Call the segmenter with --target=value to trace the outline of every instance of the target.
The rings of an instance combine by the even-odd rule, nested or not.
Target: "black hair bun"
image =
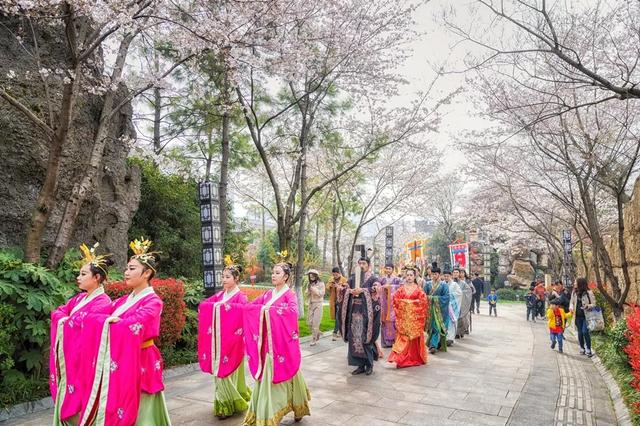
[[[240,265],[236,265],[235,268],[238,272],[238,273],[242,273],[244,270],[244,268]]]
[[[114,265],[115,265],[115,261],[110,257],[106,257],[103,262],[106,267],[110,267]]]

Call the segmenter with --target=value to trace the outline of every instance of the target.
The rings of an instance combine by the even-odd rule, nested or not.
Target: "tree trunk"
[[[111,88],[104,97],[104,102],[98,127],[89,161],[82,179],[74,185],[71,196],[67,202],[61,222],[59,226],[55,242],[47,262],[48,267],[56,267],[62,258],[74,231],[78,214],[82,205],[95,186],[95,181],[101,168],[104,151],[116,92],[116,88]],[[111,78],[111,83],[120,81],[128,50],[133,38],[133,34],[127,34],[121,42],[119,48]]]
[[[75,77],[72,82],[63,86],[62,105],[59,115],[57,126],[52,137],[44,183],[32,212],[30,225],[26,236],[25,247],[25,261],[35,263],[40,261],[42,238],[49,216],[55,205],[62,151],[67,142],[69,130],[72,122],[78,90],[81,79],[81,73],[79,67],[75,67]]]
[[[334,195],[333,199],[332,210],[332,235],[331,239],[332,243],[331,245],[332,253],[332,260],[331,258],[332,267],[339,266],[337,256],[336,245],[337,237],[338,215],[338,207],[336,198]]]
[[[160,88],[156,87],[154,90],[154,118],[153,137],[153,141],[154,153],[158,155],[162,152],[161,131],[160,127],[161,121],[161,93]],[[156,66],[157,69],[157,63]]]
[[[231,118],[229,113],[230,107],[230,99],[228,76],[225,70],[223,86],[223,100],[221,157],[219,192],[221,211],[220,219],[221,223],[221,232],[222,240],[224,241],[227,225],[227,219],[228,179],[230,156],[230,122]]]
[[[304,271],[305,244],[306,226],[306,211],[302,211],[300,215],[297,248],[297,259],[295,275],[295,289],[298,300],[299,318],[304,317],[304,301],[301,288]],[[306,191],[307,187],[306,182],[307,177],[306,148],[306,143],[302,142],[302,160],[300,188],[302,200],[306,195]],[[304,206],[301,208],[307,209]]]
[[[324,229],[324,233],[322,255],[322,269],[326,271],[327,255],[327,246],[329,234],[329,230],[328,225],[327,227],[325,223]]]

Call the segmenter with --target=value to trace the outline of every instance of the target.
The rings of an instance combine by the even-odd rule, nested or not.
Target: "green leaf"
[[[26,363],[27,370],[33,370],[37,368],[41,367],[44,360],[43,353],[37,350],[29,350],[31,351],[23,352],[20,357],[19,360]]]

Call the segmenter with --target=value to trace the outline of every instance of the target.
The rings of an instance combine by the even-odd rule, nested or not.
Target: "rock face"
[[[640,303],[640,177],[635,183],[633,194],[631,199],[624,208],[624,222],[625,226],[624,239],[630,276],[632,281],[632,286],[626,302],[636,303]],[[620,281],[621,287],[623,284],[623,277],[621,269],[621,258],[617,240],[617,234],[614,234],[608,243],[607,249],[611,257],[616,275]]]
[[[83,204],[71,245],[76,246],[82,242],[100,241],[104,250],[114,254],[118,266],[126,262],[128,230],[133,215],[137,209],[140,196],[140,175],[138,169],[129,167],[126,161],[130,148],[120,140],[124,137],[135,138],[135,132],[132,123],[132,107],[128,103],[114,118],[111,124],[100,173],[93,194]],[[14,108],[0,99],[0,209],[0,247],[23,246],[30,215],[45,177],[49,148],[43,133]],[[84,93],[78,99],[68,142],[63,151],[56,205],[51,214],[44,236],[44,249],[52,244],[63,213],[64,203],[69,197],[74,183],[80,179],[88,161],[102,106],[101,97]],[[28,70],[32,76],[38,75],[35,63],[6,31],[7,27],[19,31],[19,23],[2,18],[5,30],[0,30],[0,83],[7,83],[7,75],[12,69],[18,77],[8,82],[13,93],[33,110],[47,111],[42,82],[38,78],[24,79],[24,75]],[[56,33],[35,29],[39,39],[39,48],[48,62],[41,65],[54,69],[61,61],[65,53],[61,47],[65,45]],[[59,108],[60,86],[53,83],[54,109]],[[126,87],[119,87],[117,105],[126,93]]]

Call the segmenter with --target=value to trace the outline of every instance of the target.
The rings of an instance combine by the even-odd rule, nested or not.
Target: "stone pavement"
[[[303,373],[312,394],[311,408],[312,416],[304,418],[300,425],[328,425],[371,426],[400,424],[433,426],[474,425],[594,425],[603,426],[616,424],[609,395],[602,379],[589,359],[579,355],[576,343],[567,342],[563,356],[550,349],[546,321],[526,322],[524,305],[505,305],[498,305],[499,317],[487,317],[487,306],[481,306],[483,314],[474,316],[473,333],[458,342],[447,352],[429,356],[429,365],[398,370],[384,361],[376,363],[373,376],[350,376],[352,368],[346,365],[346,345],[325,338],[313,348],[303,343]],[[242,415],[221,422],[213,416],[212,407],[213,383],[210,377],[197,371],[166,380],[166,395],[173,425],[206,425],[215,424],[234,426],[242,424]],[[41,413],[3,423],[7,425],[51,425],[51,411]],[[282,424],[294,424],[290,414]]]

